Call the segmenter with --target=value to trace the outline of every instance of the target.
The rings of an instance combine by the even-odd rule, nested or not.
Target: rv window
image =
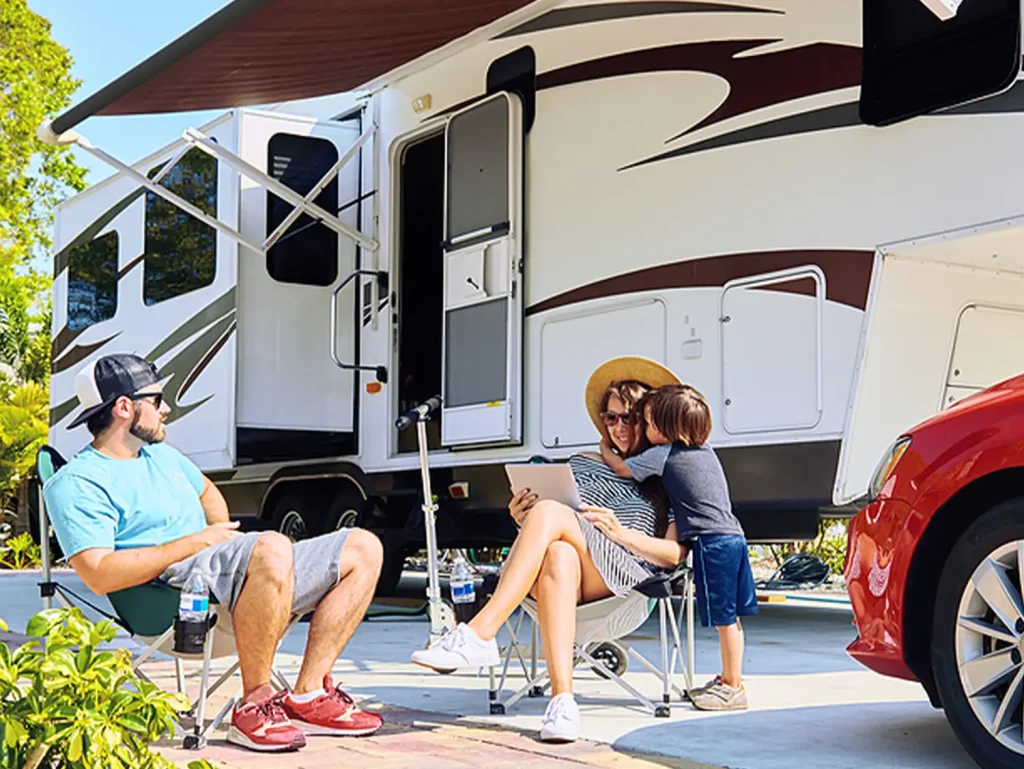
[[[303,213],[267,253],[267,270],[272,278],[281,282],[321,286],[330,286],[338,278],[338,234]],[[268,174],[303,196],[307,195],[339,159],[335,144],[326,139],[277,133],[268,142]],[[293,209],[293,205],[267,192],[266,235],[271,234]],[[328,212],[338,212],[338,183],[337,175],[313,201]]]
[[[214,281],[216,258],[216,233],[214,229],[148,190],[146,200],[143,292],[145,305],[151,305],[210,285]],[[217,160],[201,150],[194,148],[188,152],[159,183],[214,218],[217,214]],[[158,167],[150,171],[151,178],[159,171]]]
[[[118,271],[118,235],[113,231],[73,248],[68,256],[67,326],[70,331],[77,331],[113,317],[116,312]]]

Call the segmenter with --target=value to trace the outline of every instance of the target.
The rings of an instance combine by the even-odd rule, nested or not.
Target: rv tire
[[[311,492],[303,493],[288,492],[282,495],[274,504],[271,517],[274,530],[284,534],[295,541],[315,536],[320,533],[322,524],[322,510],[317,500]]]

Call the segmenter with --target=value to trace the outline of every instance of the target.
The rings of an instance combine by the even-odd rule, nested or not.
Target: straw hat
[[[632,380],[648,385],[653,389],[668,384],[682,384],[681,380],[669,369],[656,361],[638,356],[623,356],[609,360],[602,364],[591,374],[585,389],[585,403],[590,418],[600,434],[605,435],[605,428],[600,416],[604,394],[613,382],[625,380]]]

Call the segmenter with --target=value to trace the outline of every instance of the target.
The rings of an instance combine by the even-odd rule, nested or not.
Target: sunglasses
[[[158,411],[161,407],[163,402],[164,395],[161,391],[160,393],[137,393],[125,396],[132,400],[137,401],[149,399],[153,399],[152,402],[154,406]]]
[[[610,427],[614,426],[621,420],[622,424],[628,426],[635,423],[637,417],[630,412],[619,413],[611,411],[603,411],[600,415],[606,426]]]

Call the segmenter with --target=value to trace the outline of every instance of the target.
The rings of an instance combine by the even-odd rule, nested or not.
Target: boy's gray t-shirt
[[[714,451],[709,446],[689,447],[679,443],[654,446],[638,455],[624,460],[635,480],[641,482],[652,476],[660,476],[665,490],[669,498],[680,541],[711,534],[744,534],[741,524],[732,512],[727,482],[720,462]]]

